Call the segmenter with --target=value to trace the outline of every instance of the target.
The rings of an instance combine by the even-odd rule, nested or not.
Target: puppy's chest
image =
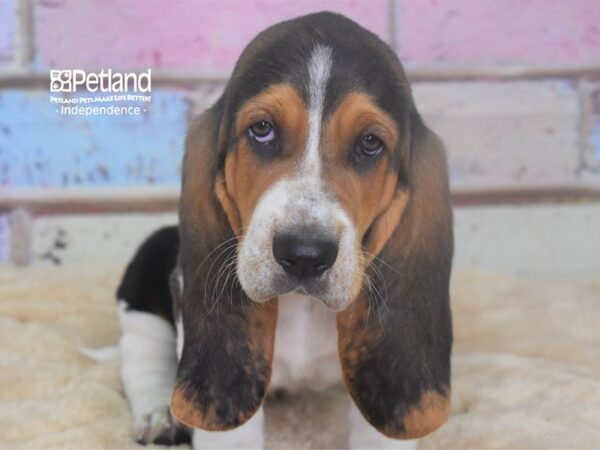
[[[338,357],[335,313],[327,309],[316,299],[298,294],[287,294],[279,297],[278,319],[276,331],[271,388],[278,389],[295,390],[303,388],[320,390],[341,381],[341,371]]]

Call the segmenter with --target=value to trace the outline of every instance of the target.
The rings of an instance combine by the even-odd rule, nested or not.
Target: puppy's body
[[[437,429],[449,415],[451,330],[449,283],[452,254],[452,220],[445,155],[441,142],[421,121],[401,65],[393,51],[376,36],[346,18],[330,13],[318,13],[276,25],[262,32],[245,49],[220,100],[190,124],[186,141],[178,229],[163,230],[146,242],[128,268],[119,296],[130,308],[122,307],[125,387],[142,430],[140,441],[175,440],[180,430],[165,404],[166,393],[172,391],[170,411],[180,422],[195,429],[194,445],[236,447],[242,444],[261,445],[263,416],[261,406],[269,387],[290,389],[326,387],[343,379],[352,399],[352,446],[385,447],[392,439],[415,439]],[[142,326],[144,316],[155,326]]]
[[[167,308],[173,308],[171,295],[165,295],[164,288],[168,285],[170,274],[175,268],[175,260],[168,257],[177,253],[178,241],[176,226],[159,230],[145,241],[128,267],[118,292],[118,310],[123,333],[120,344],[122,355],[122,377],[134,418],[136,439],[142,443],[179,444],[190,440],[195,448],[261,448],[264,443],[264,419],[262,410],[245,424],[234,431],[218,432],[192,431],[178,424],[170,415],[169,408],[179,356],[177,350],[183,342],[179,318],[175,319],[172,314],[154,313]],[[337,335],[335,326],[336,314],[310,296],[299,294],[286,294],[279,297],[279,304],[270,390],[295,393],[305,390],[323,390],[343,382],[338,355]],[[349,443],[351,448],[414,448],[413,443],[390,440],[372,429],[352,404],[348,414],[351,432]],[[175,291],[183,288],[175,275],[172,285]],[[147,280],[153,280],[151,289],[163,295],[151,295]]]

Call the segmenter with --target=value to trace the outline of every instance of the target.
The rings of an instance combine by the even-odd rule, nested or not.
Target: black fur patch
[[[155,232],[143,242],[128,265],[116,294],[118,300],[124,300],[130,309],[151,313],[161,316],[174,325],[172,298],[169,282],[169,278],[176,265],[179,246],[179,234],[176,226],[162,228]]]
[[[401,265],[394,265],[397,271],[380,262],[374,262],[379,275],[372,277],[386,280],[386,287],[379,287],[388,291],[387,306],[377,305],[377,300],[373,301],[368,319],[357,322],[354,329],[345,330],[346,334],[356,336],[341,351],[341,358],[347,370],[349,384],[356,401],[371,424],[380,430],[392,426],[399,433],[405,432],[403,420],[412,408],[418,406],[424,393],[434,391],[444,397],[448,393],[450,385],[450,356],[452,344],[452,330],[448,291],[450,265],[448,261],[430,259],[430,261],[411,261]],[[399,276],[397,272],[420,275],[405,277]],[[366,344],[370,333],[375,342]],[[357,355],[357,358],[345,358],[345,355]],[[360,335],[366,335],[367,339],[362,339]]]

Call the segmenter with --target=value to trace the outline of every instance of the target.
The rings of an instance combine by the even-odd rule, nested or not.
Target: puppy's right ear
[[[183,181],[179,212],[180,218],[180,248],[179,261],[184,287],[180,305],[182,317],[184,341],[171,407],[173,415],[185,425],[208,430],[227,430],[241,425],[252,416],[262,403],[270,380],[277,309],[276,301],[259,305],[252,302],[242,290],[235,273],[235,262],[238,241],[235,232],[240,228],[237,207],[227,193],[223,173],[226,155],[221,121],[223,101],[221,101],[191,124],[187,137],[183,168]]]

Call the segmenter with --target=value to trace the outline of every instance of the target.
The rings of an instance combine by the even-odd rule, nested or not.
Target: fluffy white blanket
[[[453,414],[446,426],[419,442],[421,448],[600,448],[600,280],[565,283],[527,281],[499,275],[475,273],[456,273],[453,277],[452,299],[456,340],[453,361]],[[0,270],[0,448],[134,448],[131,416],[119,380],[119,360],[97,362],[80,353],[79,346],[99,347],[116,344],[119,332],[112,296],[121,270],[113,267],[83,267],[75,269],[32,268],[23,270],[4,267]],[[293,447],[342,448],[346,445],[347,425],[341,413],[347,398],[341,388],[322,393],[275,400],[267,405],[267,445],[271,448]]]

